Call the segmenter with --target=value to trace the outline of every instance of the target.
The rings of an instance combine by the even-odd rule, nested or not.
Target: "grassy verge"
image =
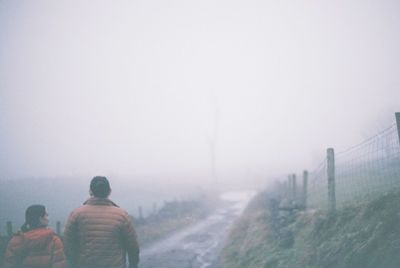
[[[277,232],[274,226],[269,205],[268,194],[264,193],[256,197],[233,228],[226,246],[220,259],[222,267],[319,267],[385,267],[389,268],[400,267],[400,206],[400,192],[391,192],[383,195],[367,203],[362,203],[352,206],[346,206],[341,209],[333,216],[329,216],[323,212],[314,211],[298,212],[294,221]]]

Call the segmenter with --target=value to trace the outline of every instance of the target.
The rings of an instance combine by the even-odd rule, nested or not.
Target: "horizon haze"
[[[400,111],[400,3],[396,1],[224,1],[109,1],[15,1],[1,0],[0,5],[0,152],[0,181],[31,177],[90,178],[96,175],[127,177],[127,182],[137,182],[151,177],[154,183],[169,184],[211,185],[217,181],[224,185],[267,183],[275,177],[314,168],[325,156],[327,147],[343,150],[360,142],[394,123],[394,113]]]

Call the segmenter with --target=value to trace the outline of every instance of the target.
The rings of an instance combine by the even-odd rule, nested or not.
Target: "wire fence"
[[[328,206],[328,193],[327,174],[326,169],[327,171],[327,162],[325,158],[310,174],[309,179],[310,180],[309,187],[307,195],[307,202],[310,207],[317,207],[325,210]]]
[[[355,202],[362,202],[376,197],[390,191],[400,189],[400,152],[399,135],[397,125],[393,124],[376,135],[346,150],[336,153],[334,166],[335,190],[336,207],[342,207],[347,204]],[[309,184],[309,188],[307,194],[307,202],[310,207],[321,209],[327,209],[329,204],[328,195],[327,161],[325,158],[315,170],[310,173]]]

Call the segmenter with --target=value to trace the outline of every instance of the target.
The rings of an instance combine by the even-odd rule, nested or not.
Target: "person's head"
[[[111,190],[109,182],[106,177],[102,176],[96,176],[91,180],[90,187],[90,193],[95,197],[105,198],[109,196],[111,192]]]
[[[41,205],[31,205],[26,209],[25,216],[25,222],[22,226],[21,228],[24,232],[37,228],[41,227],[45,227],[47,226],[49,222],[48,217],[45,206]]]

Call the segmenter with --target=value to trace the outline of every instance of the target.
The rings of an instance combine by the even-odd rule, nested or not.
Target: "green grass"
[[[322,212],[314,211],[302,212],[293,223],[288,226],[294,237],[294,243],[290,246],[283,247],[271,226],[270,215],[267,204],[261,200],[268,200],[267,194],[261,194],[254,200],[233,228],[227,244],[220,259],[222,267],[232,268],[239,267],[312,267],[356,267],[370,268],[381,267],[390,268],[400,266],[400,192],[392,192],[383,195],[371,201],[344,206],[337,211],[336,215],[332,217]]]

